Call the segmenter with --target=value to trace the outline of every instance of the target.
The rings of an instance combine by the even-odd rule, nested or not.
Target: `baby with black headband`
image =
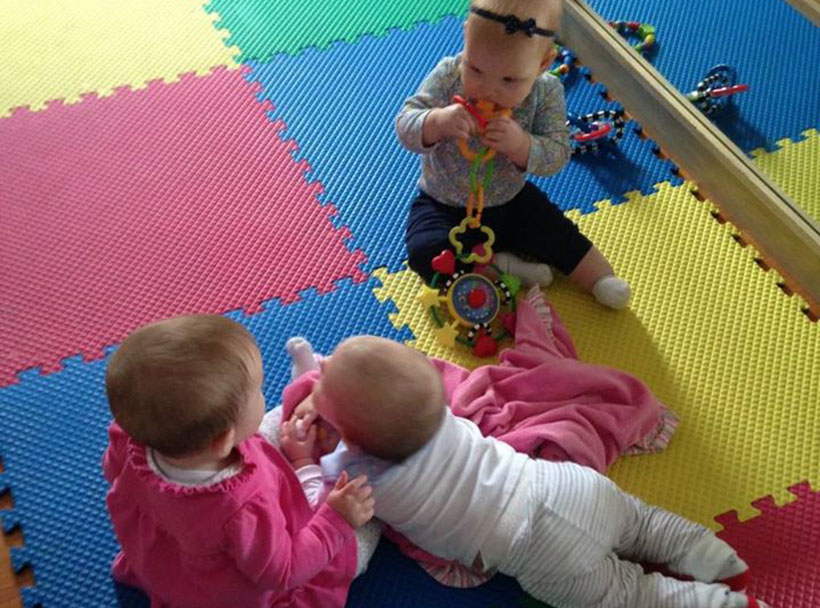
[[[629,283],[616,276],[608,260],[537,186],[526,180],[526,174],[549,176],[563,168],[571,156],[563,91],[560,81],[546,72],[555,57],[555,33],[561,18],[561,0],[473,0],[464,27],[464,50],[456,56],[444,58],[423,81],[416,94],[407,99],[396,120],[397,135],[404,146],[422,157],[422,173],[407,223],[406,242],[410,267],[430,283],[434,274],[432,260],[451,247],[449,231],[464,219],[470,191],[470,163],[462,156],[458,140],[467,140],[474,151],[484,146],[495,152],[493,176],[485,188],[482,223],[495,231],[493,263],[504,272],[519,276],[525,283],[548,285],[553,280],[551,265],[570,277],[571,282],[592,293],[601,304],[617,309],[627,306],[630,296]],[[466,104],[455,101],[456,96],[474,104],[483,102],[494,106],[497,114],[482,127]]]

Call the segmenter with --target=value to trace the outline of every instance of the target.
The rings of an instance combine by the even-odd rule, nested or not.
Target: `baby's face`
[[[481,29],[487,24],[474,25],[469,19],[465,26],[465,46],[463,54],[462,81],[465,96],[469,99],[493,101],[497,106],[511,109],[519,106],[530,93],[535,80],[542,71],[542,63],[546,60],[542,50],[543,46],[537,39],[523,39],[518,35],[507,40],[484,36]]]

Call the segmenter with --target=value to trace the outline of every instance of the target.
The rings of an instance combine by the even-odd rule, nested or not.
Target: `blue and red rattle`
[[[722,112],[732,103],[734,95],[748,91],[750,87],[746,84],[738,84],[737,70],[725,64],[715,65],[710,69],[704,79],[699,82],[695,90],[687,94],[687,98],[708,116]]]
[[[610,110],[608,109],[581,115],[569,113],[567,123],[569,130],[573,154],[583,154],[596,152],[605,144],[616,145],[624,135],[624,129],[626,121],[624,111],[620,109]]]

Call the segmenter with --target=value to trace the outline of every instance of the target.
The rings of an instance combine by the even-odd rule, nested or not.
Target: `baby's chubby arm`
[[[321,469],[317,464],[320,457],[332,451],[338,442],[338,434],[318,416],[313,405],[312,396],[309,395],[295,407],[290,418],[282,423],[279,432],[279,448],[289,461],[294,469],[310,506],[315,510],[325,493],[324,480]]]
[[[396,131],[399,139],[403,146],[412,152],[421,153],[429,152],[442,137],[466,137],[475,132],[476,126],[474,119],[463,106],[451,102],[460,81],[460,76],[455,57],[448,57],[443,59],[423,80],[416,94],[406,100],[396,119]]]
[[[504,154],[521,170],[527,170],[533,137],[528,133],[511,117],[500,117],[490,120],[481,138],[482,144]]]
[[[558,172],[569,160],[571,153],[569,143],[563,87],[556,78],[535,81],[534,90],[538,102],[530,133],[521,127],[512,117],[502,117],[491,120],[481,138],[482,143],[506,155],[520,170],[537,175],[547,176]]]
[[[301,440],[305,439],[313,426],[316,426],[316,439],[313,454],[316,459],[335,450],[340,438],[337,430],[329,423],[318,415],[313,400],[312,392],[300,402],[294,409],[290,419],[295,422],[293,428],[297,438]]]
[[[319,574],[352,537],[353,531],[368,522],[374,516],[374,501],[366,477],[360,476],[350,481],[346,475],[339,479],[323,504],[319,505],[314,514],[304,527],[294,530],[288,525],[283,512],[289,505],[280,501],[275,488],[256,497],[242,507],[225,526],[223,548],[231,555],[242,572],[260,586],[287,589],[299,587]],[[295,468],[304,488],[304,481],[298,472],[312,474],[313,469],[321,483],[322,475],[311,454],[316,437],[315,409],[311,414],[312,401],[307,403],[282,426],[282,451]],[[300,416],[312,416],[310,426],[303,439],[298,439],[295,428]]]
[[[296,588],[308,582],[328,566],[331,560],[354,537],[354,529],[344,516],[327,504],[322,504],[303,528],[290,531],[282,509],[289,506],[278,502],[278,497],[265,492],[244,505],[225,525],[223,532],[223,548],[232,558],[240,570],[249,578],[261,587],[287,590]]]
[[[289,419],[283,422],[280,433],[280,448],[295,470],[316,463],[314,455],[314,447],[317,435],[317,428],[314,422],[316,417],[315,413],[300,415],[298,406]]]
[[[526,167],[528,172],[535,175],[548,176],[556,173],[564,167],[571,157],[563,86],[557,78],[540,78],[534,86],[539,87],[539,100],[531,130],[529,156]]]

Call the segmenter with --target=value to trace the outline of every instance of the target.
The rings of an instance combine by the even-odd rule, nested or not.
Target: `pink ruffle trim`
[[[250,460],[243,443],[236,447],[241,457],[242,469],[239,473],[214,484],[202,486],[186,486],[166,481],[156,474],[148,463],[146,446],[145,446],[128,437],[128,460],[130,464],[144,482],[160,491],[182,496],[212,493],[225,493],[230,492],[248,481],[256,468],[256,464]]]

